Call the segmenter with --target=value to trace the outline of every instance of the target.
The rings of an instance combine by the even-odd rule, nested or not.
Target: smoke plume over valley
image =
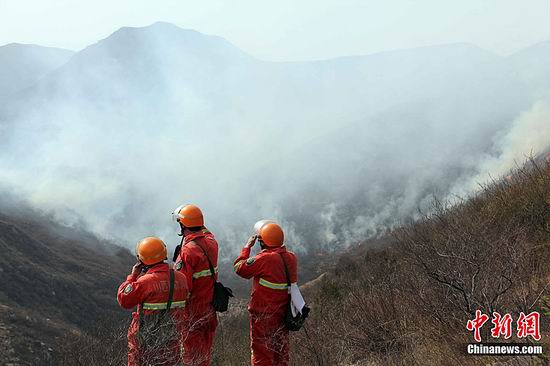
[[[383,232],[401,221],[413,217],[418,208],[426,207],[434,195],[441,197],[475,191],[477,183],[504,174],[531,153],[535,155],[550,146],[550,84],[546,83],[550,74],[550,42],[541,44],[508,57],[496,56],[473,45],[454,44],[311,62],[290,63],[261,61],[221,39],[160,22],[145,28],[125,28],[71,56],[60,50],[59,57],[67,57],[34,79],[8,78],[7,46],[0,48],[0,89],[10,94],[0,93],[0,182],[3,195],[19,196],[41,211],[50,212],[65,225],[80,225],[128,247],[145,235],[159,235],[173,247],[177,242],[177,226],[169,220],[172,209],[188,201],[202,206],[208,225],[223,242],[222,256],[232,254],[245,241],[257,219],[270,218],[280,220],[287,231],[288,243],[296,250],[322,250],[345,246]],[[30,66],[44,63],[45,56],[28,60]]]

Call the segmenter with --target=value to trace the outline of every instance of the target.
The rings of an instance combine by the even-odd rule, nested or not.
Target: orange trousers
[[[250,312],[250,333],[252,354],[251,358],[253,366],[289,366],[289,342],[288,331],[284,325],[283,321],[284,317],[284,311],[276,314],[261,314]]]
[[[209,366],[211,362],[212,350],[217,324],[217,314],[213,311],[196,318],[187,320],[188,331],[185,332],[183,340],[184,352],[184,361],[186,366]]]

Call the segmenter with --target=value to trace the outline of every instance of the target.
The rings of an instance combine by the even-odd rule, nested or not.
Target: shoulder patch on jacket
[[[181,261],[177,263],[176,262],[175,269],[179,271],[180,270],[183,268],[183,261]]]
[[[124,289],[124,294],[127,294],[133,291],[133,289],[132,284],[128,284]]]
[[[255,257],[250,257],[252,258],[248,258],[246,261],[246,264],[249,265],[253,264],[255,261]]]

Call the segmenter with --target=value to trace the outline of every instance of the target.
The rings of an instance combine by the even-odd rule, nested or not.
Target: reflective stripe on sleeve
[[[240,265],[245,261],[243,260],[241,260],[235,264],[234,267],[233,266],[235,272],[239,269]]]
[[[270,282],[260,277],[259,284],[262,285],[262,286],[277,290],[286,290],[289,288],[288,287],[287,283],[276,283]]]
[[[205,270],[193,273],[193,278],[196,279],[202,277],[211,276],[211,274],[210,269],[205,269]],[[218,267],[215,267],[214,270],[215,273],[218,273]]]
[[[143,309],[146,310],[165,310],[167,306],[166,302],[162,303],[143,303]],[[176,308],[183,308],[185,307],[186,301],[175,301],[177,302],[172,302],[171,307],[171,309]]]

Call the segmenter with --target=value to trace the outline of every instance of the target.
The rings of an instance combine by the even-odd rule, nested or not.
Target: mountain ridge
[[[12,100],[0,113],[7,142],[8,164],[21,156],[10,169],[35,171],[51,184],[54,177],[63,178],[63,184],[55,184],[49,189],[66,188],[78,200],[104,178],[109,181],[98,200],[83,199],[88,206],[101,202],[117,202],[106,214],[102,207],[89,208],[89,220],[101,223],[95,227],[101,235],[119,234],[122,238],[151,225],[169,230],[159,217],[171,202],[180,200],[182,195],[201,195],[233,189],[239,191],[238,202],[247,202],[248,196],[274,186],[287,188],[276,190],[300,197],[311,191],[326,192],[338,202],[364,197],[373,201],[364,206],[393,217],[407,210],[397,200],[389,210],[379,207],[375,191],[398,185],[392,199],[406,200],[407,207],[417,203],[405,196],[411,191],[423,199],[427,187],[416,187],[422,184],[446,188],[448,182],[441,183],[445,166],[458,167],[457,175],[471,170],[472,161],[491,148],[491,141],[532,103],[527,88],[502,59],[470,44],[455,44],[309,63],[292,64],[266,62],[247,56],[221,38],[183,29],[166,23],[157,23],[147,27],[123,28],[76,54],[70,61]],[[385,171],[376,165],[380,153],[387,167],[399,166],[414,172],[418,164],[424,166],[432,160],[432,151],[444,151],[453,161],[436,160],[439,166],[418,182],[399,181],[404,185],[388,184]],[[153,187],[141,177],[140,169],[159,177],[159,182],[171,182],[187,189],[162,188],[161,202],[140,202],[159,214],[151,218],[125,219],[124,211],[138,200],[145,201],[153,195],[142,191]],[[191,183],[177,172],[190,168],[169,152],[187,150],[207,168],[197,173],[197,182]],[[275,161],[276,168],[269,179],[257,173],[252,192],[241,192],[249,175],[244,167],[255,166],[266,161]],[[209,169],[224,177],[231,177],[230,188],[225,185],[209,190],[202,186]],[[231,210],[208,202],[204,208],[220,216],[212,219],[214,229],[225,226],[225,219]],[[333,209],[329,202],[300,217],[314,217],[324,226],[323,215]],[[209,136],[212,146],[207,154],[198,150],[196,136]],[[21,147],[21,140],[32,144],[41,153],[30,156]],[[411,137],[419,138],[417,143],[407,149],[414,154],[400,154],[398,147],[410,145]],[[300,200],[277,196],[273,201],[290,201],[290,207]],[[243,210],[252,223],[256,214],[246,206]],[[375,180],[369,188],[359,183],[365,177]],[[144,140],[153,143],[150,153],[143,152]],[[227,201],[224,195],[210,199],[215,203]],[[51,172],[34,168],[54,164]],[[346,173],[352,176],[348,184],[341,179]],[[43,200],[51,194],[44,192],[36,194]],[[461,145],[444,144],[441,137]],[[58,146],[71,153],[60,156]],[[362,210],[366,221],[373,213]],[[288,177],[292,177],[295,186],[287,186]],[[464,151],[467,156],[458,158],[456,151]],[[225,150],[235,153],[226,157]],[[37,192],[31,186],[26,192]],[[102,154],[89,154],[99,149]],[[369,161],[358,168],[357,163]]]
[[[75,53],[69,50],[52,47],[46,47],[32,44],[10,43],[0,47],[0,100],[20,91],[32,86],[38,82],[49,73],[67,62]]]
[[[0,259],[0,272],[2,279],[0,290],[0,341],[4,344],[0,348],[0,359],[6,362],[27,362],[37,364],[50,356],[59,346],[58,341],[70,334],[78,335],[106,320],[122,321],[126,314],[119,309],[115,296],[118,284],[124,277],[134,261],[128,250],[115,246],[79,229],[64,227],[52,221],[46,214],[37,212],[21,203],[11,203],[0,202],[0,250],[4,253]]]

